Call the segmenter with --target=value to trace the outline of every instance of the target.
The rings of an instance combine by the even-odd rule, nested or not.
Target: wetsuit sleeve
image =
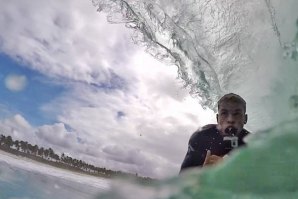
[[[199,141],[195,135],[195,133],[190,139],[188,145],[188,150],[185,157],[183,162],[181,166],[180,172],[181,174],[181,171],[188,168],[193,167],[199,166],[200,168],[203,164],[205,159],[206,154],[206,150],[203,149],[200,145]]]

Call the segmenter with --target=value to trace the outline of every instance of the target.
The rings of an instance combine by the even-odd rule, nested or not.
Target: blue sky
[[[49,102],[57,97],[67,89],[60,84],[55,84],[52,79],[49,78],[36,71],[32,70],[27,66],[19,61],[13,60],[8,56],[3,53],[0,56],[0,82],[1,80],[0,88],[0,103],[4,105],[10,112],[11,115],[15,114],[19,114],[24,116],[31,124],[35,126],[52,123],[56,121],[55,117],[46,114],[41,110],[41,106]],[[23,90],[17,91],[13,91],[9,89],[5,86],[5,78],[10,75],[25,76],[26,78],[26,85]],[[2,118],[8,116],[6,112],[0,112]]]
[[[1,132],[16,139],[25,139],[94,164],[111,169],[125,171],[158,178],[177,174],[186,152],[189,138],[200,126],[216,122],[215,113],[208,109],[203,109],[199,103],[200,99],[190,97],[188,88],[183,88],[182,80],[177,78],[177,67],[163,64],[145,52],[144,45],[135,45],[130,37],[142,39],[123,24],[108,24],[106,14],[96,12],[97,8],[92,5],[92,1],[72,0],[54,0],[50,1],[30,0],[10,0],[0,5],[0,96],[0,126]],[[199,19],[190,24],[189,31],[198,30],[196,38],[192,39],[199,48],[197,52],[203,52],[208,58],[211,68],[217,74],[216,78],[224,91],[238,93],[247,100],[249,115],[248,125],[253,129],[264,128],[271,123],[276,124],[282,115],[288,115],[287,95],[297,82],[288,77],[297,74],[297,64],[289,70],[285,70],[287,65],[282,58],[281,51],[276,32],[272,28],[272,18],[277,19],[277,25],[286,26],[279,29],[283,42],[291,42],[296,34],[297,6],[291,6],[294,18],[279,18],[290,4],[278,3],[276,16],[271,16],[265,3],[256,0],[256,8],[253,2],[246,3],[234,1],[227,1],[212,8],[214,2],[210,2],[208,9],[200,10]],[[187,64],[186,72],[197,80],[197,65]],[[271,91],[275,82],[281,82],[277,93]],[[221,17],[227,7],[232,9],[227,18]],[[17,57],[27,64],[21,64],[14,59]],[[189,15],[183,15],[181,22],[188,19]],[[297,1],[291,0],[292,5],[297,5]],[[113,19],[118,21],[120,16],[116,15]],[[284,104],[279,110],[276,104]],[[185,36],[177,34],[178,40]],[[246,14],[239,12],[240,6]],[[208,31],[201,32],[198,27]],[[168,40],[161,35],[160,39]]]
[[[209,110],[204,110],[199,104],[197,99],[191,97],[178,79],[177,67],[165,65],[146,53],[143,47],[135,45],[131,39],[132,31],[128,29],[122,24],[108,24],[105,14],[97,12],[91,1],[71,0],[60,1],[56,0],[50,1],[30,0],[26,1],[10,0],[0,5],[0,129],[3,134],[10,135],[15,139],[24,140],[46,147],[50,147],[58,153],[65,153],[71,156],[99,166],[158,178],[178,173],[181,162],[187,149],[187,143],[190,135],[200,126],[215,120],[214,113]]]

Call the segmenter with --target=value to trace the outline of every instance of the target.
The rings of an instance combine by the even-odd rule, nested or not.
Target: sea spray
[[[193,169],[180,176],[174,177],[147,185],[139,185],[135,181],[115,184],[111,190],[98,198],[172,198],[257,198],[261,199],[284,198],[298,198],[298,173],[295,169],[298,165],[298,159],[296,155],[298,151],[298,121],[297,117],[298,97],[298,82],[297,45],[298,31],[293,29],[297,17],[298,2],[290,0],[285,3],[277,1],[222,1],[216,5],[214,1],[157,1],[110,1],[92,0],[99,9],[109,13],[108,18],[110,22],[122,22],[135,30],[135,41],[146,46],[148,51],[157,58],[168,63],[174,63],[179,69],[179,77],[183,79],[186,86],[202,105],[213,109],[219,96],[223,93],[231,91],[238,91],[248,102],[250,127],[254,129],[260,129],[247,138],[248,146],[231,154],[221,165],[205,169]]]
[[[224,93],[233,92],[239,94],[247,101],[249,118],[247,128],[253,131],[269,128],[277,122],[287,121],[289,112],[288,103],[284,103],[293,93],[293,89],[298,83],[298,79],[291,76],[298,72],[298,68],[283,57],[284,46],[293,40],[293,26],[297,17],[298,1],[290,0],[285,3],[276,0],[264,1],[255,0],[249,1],[240,0],[218,1],[214,0],[208,1],[201,0],[197,1],[143,0],[132,1],[116,0],[92,0],[93,4],[97,7],[99,11],[107,13],[108,21],[112,23],[123,23],[129,28],[133,30],[132,37],[137,44],[145,46],[148,52],[156,58],[168,64],[175,64],[178,68],[178,77],[183,80],[185,87],[189,92],[203,107],[212,109],[216,112],[216,102]]]
[[[218,2],[213,0],[208,2],[202,1],[171,1],[167,0],[163,1],[147,1],[141,0],[137,1],[107,0],[93,0],[93,4],[98,7],[98,10],[108,13],[108,21],[112,23],[125,23],[127,27],[134,29],[133,39],[136,43],[140,43],[146,47],[148,52],[158,59],[165,62],[175,64],[178,68],[178,75],[183,80],[191,95],[198,98],[202,106],[214,109],[217,101],[221,94],[229,89],[231,78],[241,72],[252,71],[247,65],[251,63],[250,54],[245,43],[250,43],[253,49],[257,47],[258,43],[251,40],[252,36],[257,36],[258,32],[249,26],[256,25],[251,23],[253,20],[261,17],[261,21],[267,21],[267,26],[263,24],[259,26],[262,30],[271,29],[271,19],[266,6],[258,1],[247,2],[236,0]],[[262,15],[259,13],[267,13],[267,15]]]

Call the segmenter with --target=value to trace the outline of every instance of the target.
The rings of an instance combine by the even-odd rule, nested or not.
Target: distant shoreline
[[[63,152],[61,157],[54,152],[51,148],[47,149],[40,147],[36,145],[34,146],[27,142],[21,141],[16,140],[16,141],[12,140],[11,136],[7,136],[1,135],[0,144],[0,150],[13,155],[18,156],[24,157],[29,159],[43,164],[70,171],[91,176],[109,179],[114,178],[133,178],[142,183],[151,183],[157,180],[146,177],[142,177],[135,174],[126,173],[118,171],[109,170],[105,168],[96,167],[81,160],[75,159],[71,157],[67,156]]]
[[[89,172],[84,171],[78,168],[72,167],[68,165],[64,164],[60,162],[56,162],[48,160],[45,159],[40,157],[29,154],[22,152],[18,151],[18,150],[0,146],[0,150],[7,153],[17,156],[19,156],[24,157],[29,159],[43,164],[52,166],[58,168],[63,169],[68,171],[72,171],[78,173],[85,174],[97,177],[107,178],[108,179],[112,177],[102,174],[93,174]]]

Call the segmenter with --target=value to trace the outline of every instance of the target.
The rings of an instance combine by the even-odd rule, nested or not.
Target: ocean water
[[[203,106],[214,109],[217,99],[225,92],[237,92],[247,100],[248,106],[249,123],[247,127],[255,130],[254,134],[247,138],[248,147],[242,150],[236,151],[222,164],[212,168],[201,170],[192,170],[182,175],[144,185],[132,180],[125,179],[112,182],[105,179],[100,179],[63,172],[39,165],[4,154],[0,154],[0,198],[31,198],[71,198],[78,199],[82,198],[145,199],[150,199],[235,198],[275,199],[280,198],[290,199],[298,198],[298,159],[297,155],[298,151],[298,64],[297,60],[298,26],[298,1],[294,0],[281,1],[277,0],[221,0],[198,1],[188,0],[183,1],[175,0],[92,0],[94,6],[98,7],[99,11],[107,13],[109,23],[125,23],[127,27],[134,30],[132,37],[136,43],[147,47],[147,52],[161,61],[179,69],[177,76],[183,80],[186,88]]]
[[[51,199],[55,198],[59,199],[66,198],[78,199],[93,198],[100,192],[106,191],[110,188],[111,180],[100,178],[70,172],[43,164],[34,162],[29,159],[19,157],[0,151],[0,199]]]
[[[298,138],[298,120],[294,120],[249,137],[248,143],[250,143],[248,147],[240,151],[234,152],[223,164],[212,168],[200,170],[191,170],[181,176],[165,180],[157,184],[142,186],[132,182],[129,184],[124,182],[114,185],[109,192],[108,192],[97,197],[105,199],[108,198],[131,199],[143,198],[148,199],[199,199],[213,198],[228,199],[235,198],[248,199],[293,199],[298,197],[298,173],[296,169],[298,162],[296,155],[298,152],[297,142]]]
[[[294,0],[281,1],[277,0],[226,0],[222,1],[212,0],[187,0],[183,1],[177,0],[139,0],[135,1],[111,0],[92,0],[93,4],[97,7],[99,11],[107,14],[107,20],[112,23],[125,23],[126,27],[133,30],[132,37],[135,43],[146,47],[146,51],[156,58],[172,67],[177,67],[178,71],[177,75],[184,83],[190,94],[198,99],[198,103],[215,110],[217,101],[223,93],[232,92],[238,93],[246,99],[248,106],[249,122],[247,128],[255,131],[269,128],[276,124],[287,120],[291,110],[288,102],[292,95],[296,95],[298,90],[297,63],[295,59],[291,59],[293,52],[297,52],[296,39],[297,43],[297,15],[298,2]]]
[[[238,93],[246,99],[248,106],[249,123],[246,127],[254,129],[254,134],[247,138],[248,147],[233,153],[223,164],[209,169],[193,170],[182,175],[149,185],[139,185],[135,182],[128,183],[125,181],[114,184],[108,192],[99,195],[98,198],[109,198],[130,199],[137,198],[152,199],[225,198],[256,198],[260,199],[283,198],[298,198],[298,173],[295,169],[298,165],[298,159],[296,155],[298,151],[298,108],[298,64],[297,60],[298,44],[298,1],[292,0],[283,1],[273,0],[229,0],[219,1],[187,0],[183,1],[175,0],[141,0],[137,1],[93,0],[93,4],[98,7],[98,11],[107,13],[107,20],[112,23],[125,23],[128,28],[133,29],[133,39],[137,44],[145,46],[148,53],[163,62],[178,68],[178,77],[184,81],[185,87],[203,106],[215,109],[216,102],[223,93],[232,92]]]

